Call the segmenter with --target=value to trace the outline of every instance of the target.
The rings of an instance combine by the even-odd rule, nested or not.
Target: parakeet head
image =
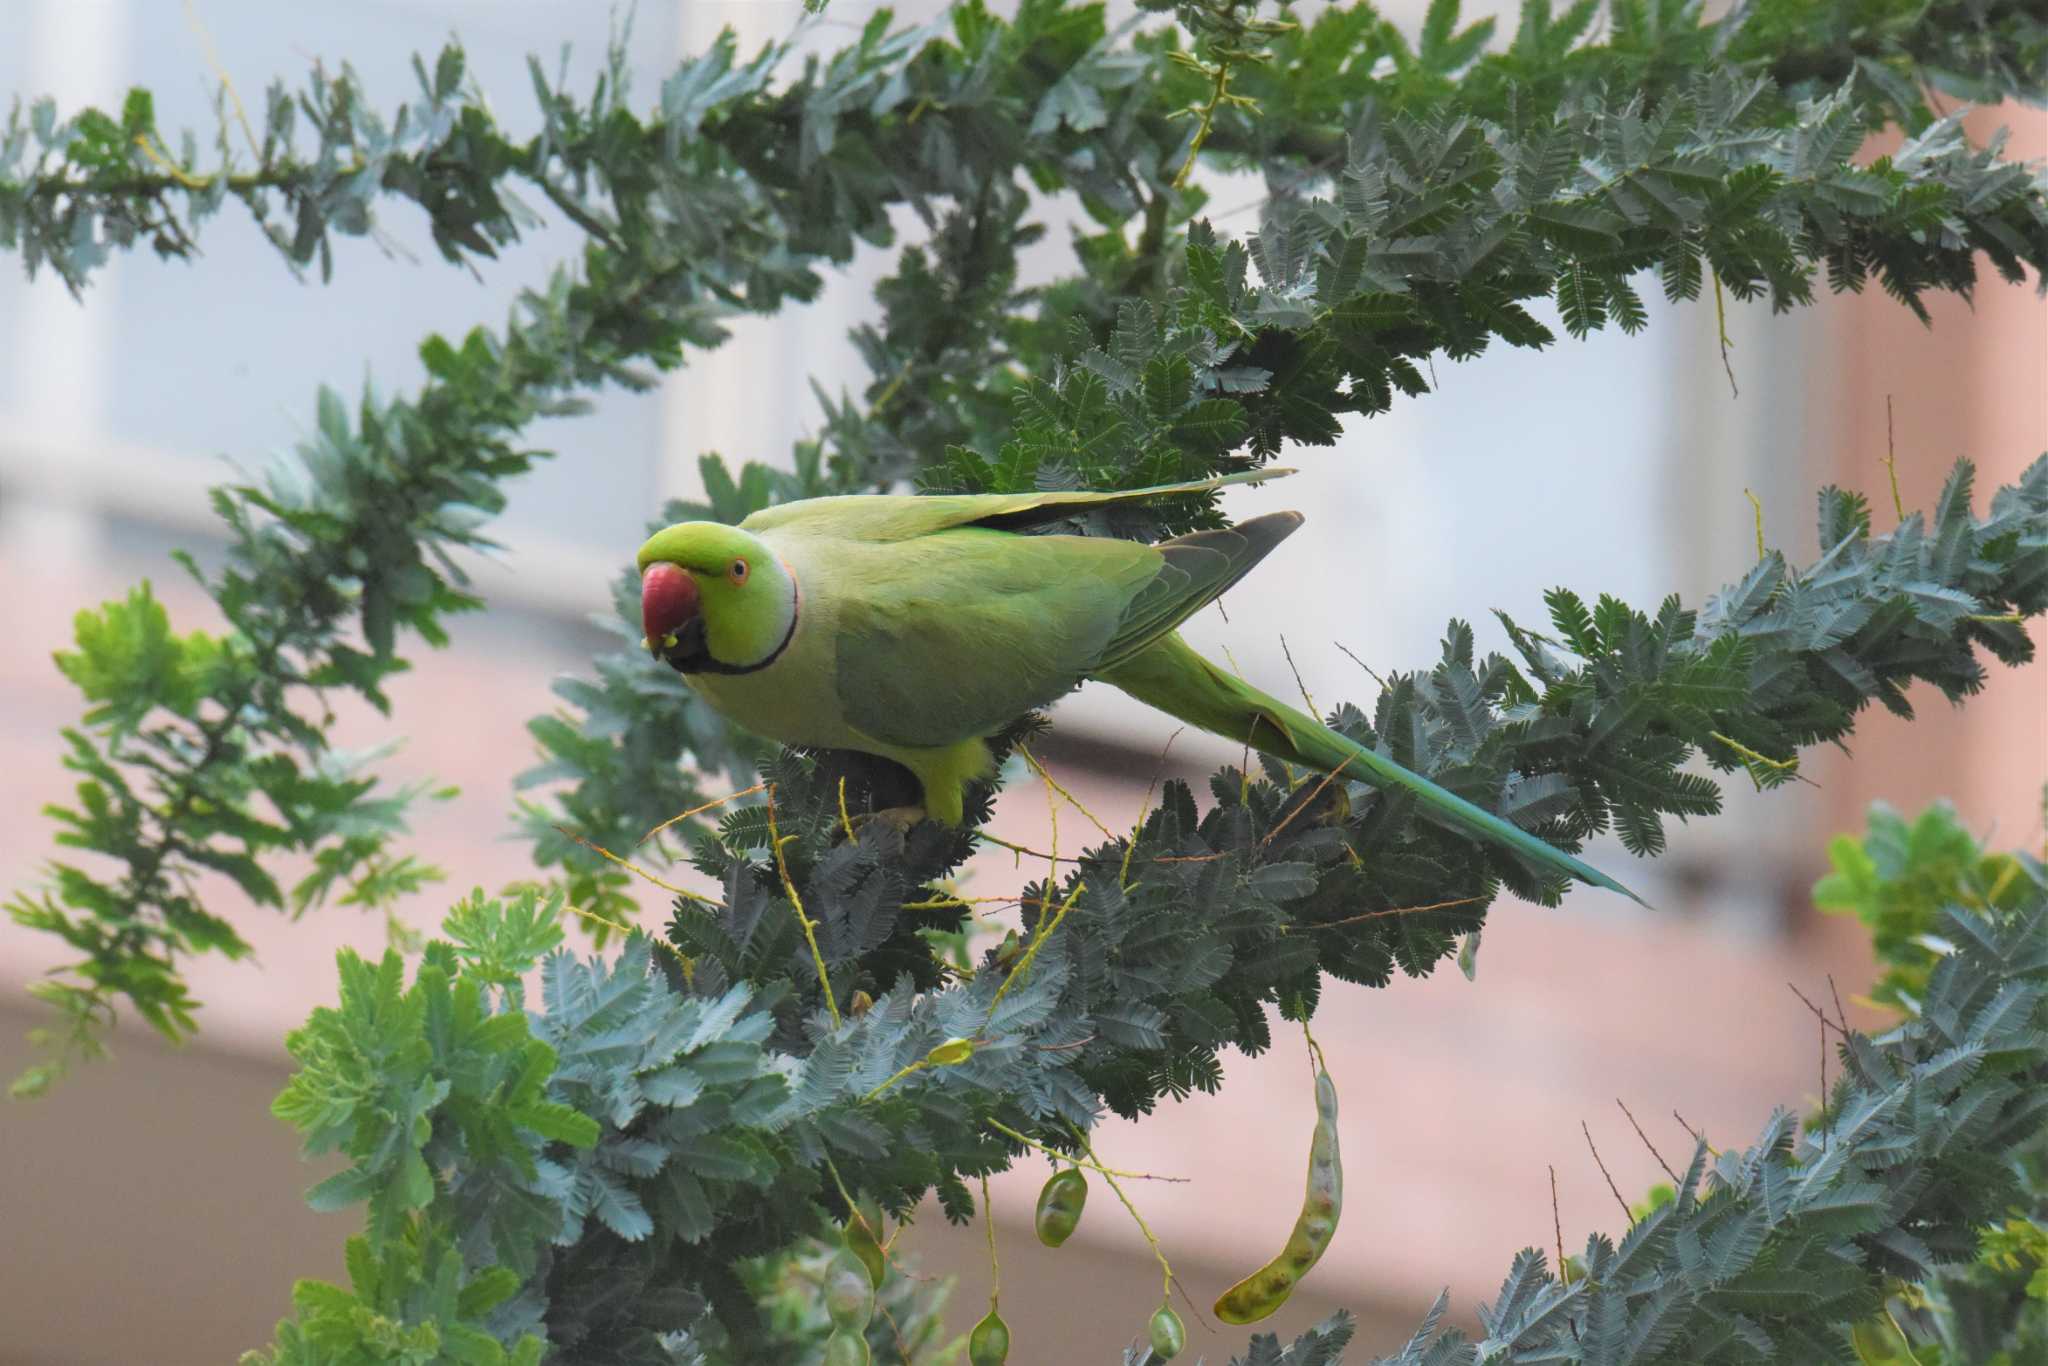
[[[656,533],[640,548],[636,560],[642,575],[643,623],[648,649],[680,672],[746,673],[766,666],[778,656],[796,630],[799,590],[788,568],[757,537],[729,525],[702,521],[676,524]]]

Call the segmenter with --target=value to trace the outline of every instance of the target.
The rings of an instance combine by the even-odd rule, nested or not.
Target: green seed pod
[[[1062,1245],[1073,1233],[1081,1217],[1088,1194],[1088,1183],[1079,1168],[1069,1168],[1055,1173],[1045,1182],[1037,1201],[1035,1215],[1035,1226],[1038,1238],[1046,1246],[1056,1248]]]
[[[993,1306],[987,1315],[976,1324],[971,1334],[968,1347],[969,1366],[1004,1366],[1009,1351],[1010,1335],[1006,1324]]]
[[[977,1045],[973,1039],[956,1037],[937,1045],[928,1052],[925,1062],[933,1066],[952,1066],[966,1061],[976,1053]]]
[[[1272,1261],[1231,1287],[1216,1301],[1213,1313],[1225,1323],[1246,1324],[1262,1320],[1282,1306],[1305,1273],[1316,1264],[1333,1238],[1342,1209],[1342,1176],[1337,1134],[1337,1093],[1327,1072],[1318,1071],[1316,1082],[1318,1120],[1313,1133],[1303,1207],[1285,1247]]]
[[[886,1257],[877,1239],[883,1228],[883,1218],[880,1208],[872,1200],[861,1198],[856,1213],[850,1216],[843,1230],[842,1242],[865,1267],[874,1288],[880,1289],[886,1273]]]
[[[867,1266],[850,1250],[842,1245],[827,1264],[824,1276],[824,1299],[829,1318],[836,1329],[858,1336],[872,1317],[874,1305],[874,1286]]]
[[[1153,1355],[1162,1361],[1167,1361],[1178,1355],[1185,1345],[1185,1331],[1181,1320],[1170,1306],[1162,1304],[1152,1317],[1149,1326],[1149,1343]]]
[[[871,1366],[871,1353],[865,1338],[860,1331],[842,1328],[834,1331],[827,1340],[820,1366]]]

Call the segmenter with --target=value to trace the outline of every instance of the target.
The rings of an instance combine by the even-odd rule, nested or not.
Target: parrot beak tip
[[[679,631],[700,614],[700,594],[695,581],[688,571],[671,562],[662,561],[649,565],[643,575],[642,597],[644,641],[651,653],[659,657],[676,645]]]

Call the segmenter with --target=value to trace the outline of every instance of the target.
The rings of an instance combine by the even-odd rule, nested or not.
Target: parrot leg
[[[928,817],[924,806],[914,805],[905,805],[877,809],[855,818],[856,823],[863,823],[870,820],[877,820],[894,827],[898,832],[907,834],[910,829]]]
[[[923,814],[943,825],[958,826],[964,821],[964,789],[969,783],[991,776],[995,766],[985,741],[978,736],[950,745],[927,749],[888,749],[881,752],[908,767],[919,781],[924,794]]]

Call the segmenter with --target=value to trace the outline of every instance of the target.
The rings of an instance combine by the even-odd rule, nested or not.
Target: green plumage
[[[1273,470],[1131,492],[927,497],[864,495],[808,500],[766,509],[734,528],[714,523],[681,523],[652,536],[639,553],[650,647],[680,670],[713,706],[749,730],[784,743],[860,750],[897,760],[919,777],[929,816],[956,823],[962,818],[962,787],[989,770],[985,738],[1025,711],[1048,705],[1085,680],[1100,679],[1181,720],[1290,762],[1413,793],[1430,815],[1518,852],[1538,865],[1631,896],[1614,880],[1215,667],[1185,644],[1175,628],[1235,584],[1302,522],[1299,513],[1280,512],[1150,545],[1115,538],[1023,533],[1105,505],[1203,492],[1287,473]]]

